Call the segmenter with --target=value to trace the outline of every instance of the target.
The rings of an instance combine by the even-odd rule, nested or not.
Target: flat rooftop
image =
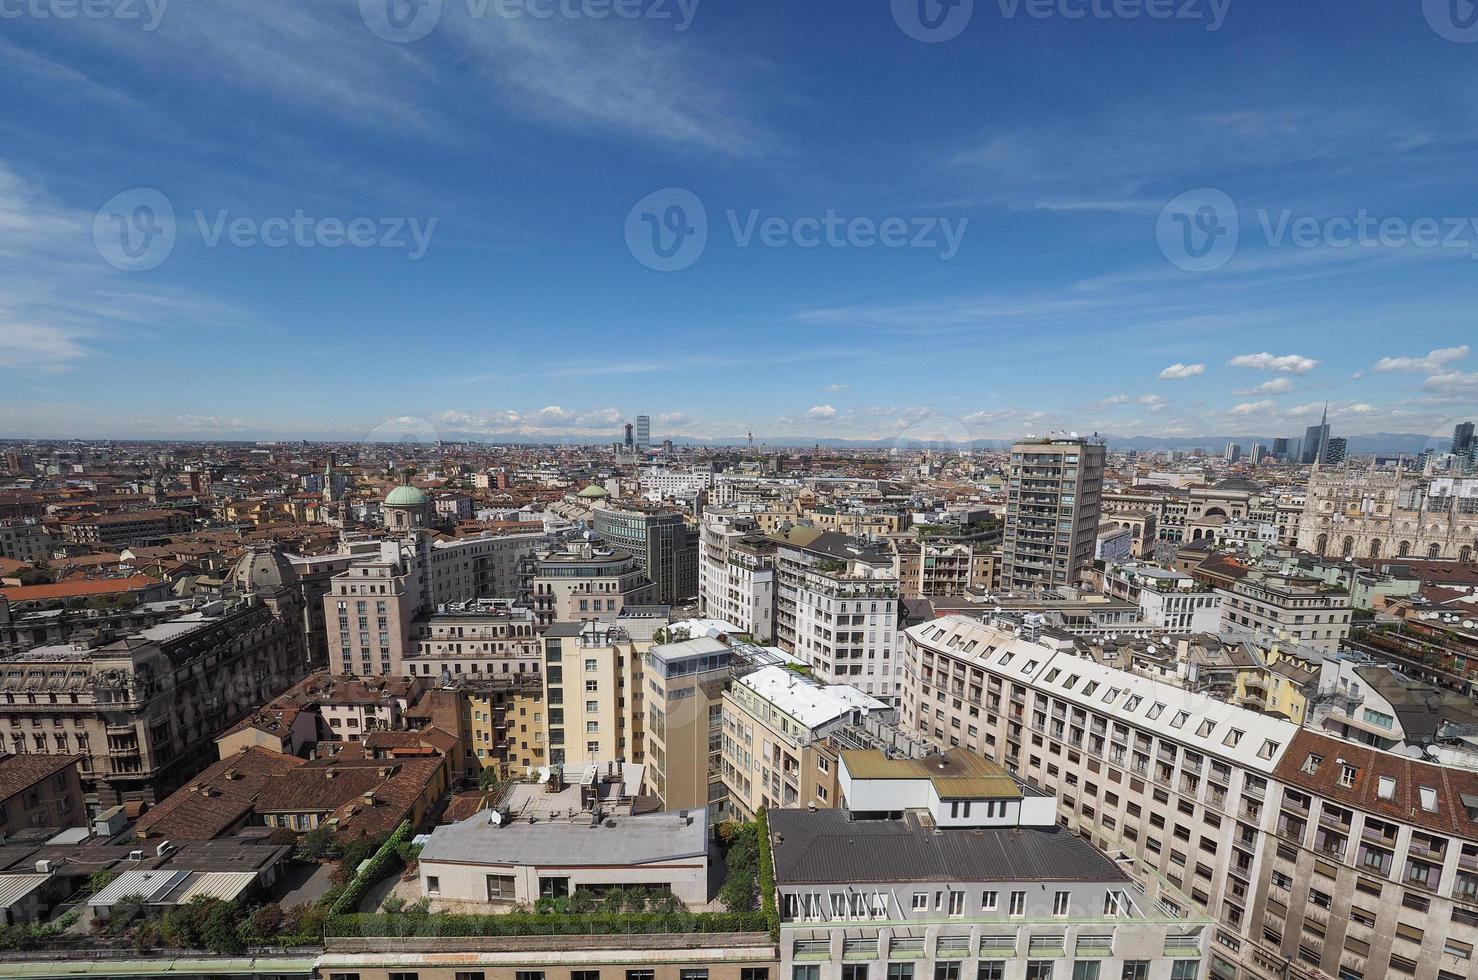
[[[777,884],[854,884],[935,881],[963,882],[1014,881],[1123,883],[1130,879],[1114,862],[1080,837],[1063,827],[933,829],[910,817],[888,820],[854,820],[846,810],[771,810],[768,815]]]
[[[1020,786],[1003,767],[972,752],[954,749],[941,755],[937,754],[921,758],[891,758],[877,750],[850,750],[841,752],[841,761],[853,779],[872,780],[930,780],[941,798],[1018,798],[1024,795]]]
[[[586,813],[577,821],[516,822],[498,826],[483,813],[451,826],[437,827],[423,848],[419,861],[483,865],[561,867],[621,867],[706,858],[708,841],[707,815],[704,808],[680,812],[661,812],[636,816],[608,816],[598,820]]]

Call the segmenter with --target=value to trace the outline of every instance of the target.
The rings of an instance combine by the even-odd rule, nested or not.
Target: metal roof
[[[772,836],[781,839],[773,845],[776,884],[854,884],[933,881],[974,882],[1003,881],[1066,881],[1120,883],[1129,879],[1111,859],[1075,834],[1062,827],[1031,828],[928,829],[914,820],[854,820],[844,810],[771,810],[768,817]]]
[[[0,874],[0,908],[11,908],[33,892],[52,877],[46,874]]]

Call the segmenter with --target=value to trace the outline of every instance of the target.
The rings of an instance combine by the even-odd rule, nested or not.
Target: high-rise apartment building
[[[1337,464],[1345,462],[1347,456],[1348,440],[1343,437],[1330,437],[1327,441],[1326,448],[1322,462],[1328,464]]]
[[[1011,589],[1049,588],[1075,584],[1079,570],[1092,563],[1098,529],[1105,446],[1077,438],[1051,438],[1014,444],[1010,458],[1006,525],[1000,583]]]
[[[700,533],[700,610],[702,615],[731,623],[760,643],[771,643],[774,637],[775,577],[775,542],[760,533],[752,519],[725,511],[705,513]]]
[[[735,653],[729,645],[713,637],[700,637],[652,646],[644,657],[643,670],[647,711],[645,723],[647,784],[669,810],[695,809],[721,803],[726,794],[720,771],[724,692],[732,678]]]
[[[607,622],[558,622],[543,634],[548,763],[556,765],[585,765],[618,761],[642,763],[644,759],[645,700],[642,681],[642,656],[651,643],[632,639],[624,629]]]

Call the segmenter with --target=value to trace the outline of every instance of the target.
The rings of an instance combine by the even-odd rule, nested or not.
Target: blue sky
[[[1478,137],[1478,42],[1461,19],[1468,0],[1148,1],[1186,16],[1149,17],[1140,1],[1074,0],[981,0],[944,10],[933,0],[684,0],[444,0],[425,37],[396,40],[382,0],[96,0],[111,17],[63,17],[73,0],[0,0],[0,51],[7,91],[0,116],[0,436],[357,438],[386,431],[616,438],[621,419],[650,413],[655,435],[1001,438],[1058,427],[1131,435],[1294,434],[1329,400],[1336,432],[1446,432],[1478,404],[1478,207],[1472,163]],[[174,215],[173,246],[132,269],[107,241],[161,198]],[[647,244],[692,243],[695,216],[708,226],[668,272]],[[360,219],[359,244],[306,248]],[[640,17],[594,17],[617,2]],[[300,214],[303,235],[273,237]],[[930,36],[917,4],[945,25]]]

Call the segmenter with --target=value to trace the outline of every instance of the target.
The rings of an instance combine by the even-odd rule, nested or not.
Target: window
[[[545,976],[544,971],[515,971],[515,980],[544,980]]]
[[[965,894],[963,891],[950,891],[949,898],[948,914],[953,917],[958,917],[964,914]]]
[[[439,876],[427,876],[426,881],[426,888],[428,895],[438,895],[440,891],[439,884]]]
[[[1024,915],[1025,896],[1025,891],[1012,891],[1010,897],[1009,915],[1014,916],[1020,916]]]
[[[912,897],[912,910],[917,911],[927,911],[928,905],[928,894],[924,892],[915,892]]]
[[[709,972],[707,968],[686,968],[680,970],[680,980],[708,980]]]
[[[998,892],[993,890],[982,892],[981,906],[983,911],[995,911],[998,907]]]
[[[485,980],[485,973],[482,971],[456,971],[454,974],[454,980]]]
[[[1200,960],[1176,960],[1172,962],[1171,980],[1196,980],[1199,972]]]
[[[770,980],[769,971],[769,967],[749,967],[741,969],[741,980]],[[572,975],[572,980],[584,980],[584,978],[577,978]],[[598,976],[594,980],[598,980]]]
[[[1004,980],[1004,961],[980,961],[977,973],[977,980]]]
[[[388,975],[389,980],[420,980],[417,972],[393,972]]]
[[[820,980],[820,969],[819,965],[813,964],[805,965],[794,965],[792,969],[792,980]],[[635,971],[628,971],[628,980],[630,980],[630,974]]]
[[[1100,964],[1098,960],[1079,960],[1074,963],[1072,980],[1099,980]]]
[[[1052,974],[1053,962],[1049,960],[1030,960],[1027,965],[1026,980],[1051,980]]]
[[[846,963],[842,964],[841,980],[867,980],[869,971],[869,965],[864,963]]]
[[[600,972],[597,970],[572,970],[570,974],[570,980],[600,980]]]
[[[960,980],[960,963],[957,961],[936,962],[934,977],[936,980]]]
[[[1149,969],[1149,961],[1130,960],[1123,963],[1122,980],[1147,980]]]
[[[1059,917],[1064,917],[1068,915],[1069,908],[1070,892],[1066,891],[1056,891],[1054,895],[1053,910],[1053,915]]]
[[[887,980],[913,980],[914,972],[914,963],[889,963],[887,970]]]
[[[490,874],[486,876],[488,902],[510,902],[516,900],[515,891],[515,878],[511,875],[496,875]]]
[[[360,975],[357,973],[329,973],[329,980],[360,980]]]

